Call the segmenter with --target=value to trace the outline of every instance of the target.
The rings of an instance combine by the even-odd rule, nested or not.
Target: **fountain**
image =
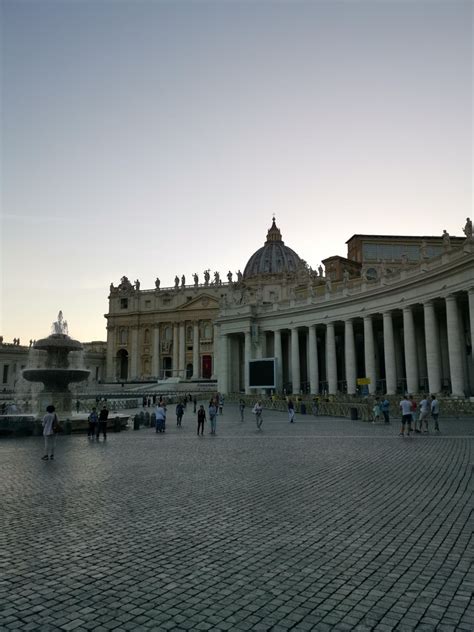
[[[91,372],[85,369],[70,368],[68,354],[72,351],[76,352],[84,350],[81,343],[71,338],[68,334],[67,322],[63,319],[62,311],[60,310],[57,321],[53,323],[51,335],[34,343],[33,348],[42,351],[46,351],[46,359],[44,368],[27,368],[22,371],[22,377],[29,382],[43,382],[44,388],[39,394],[39,410],[44,410],[48,404],[54,404],[59,414],[70,414],[72,407],[72,394],[67,387],[71,383],[85,381]]]

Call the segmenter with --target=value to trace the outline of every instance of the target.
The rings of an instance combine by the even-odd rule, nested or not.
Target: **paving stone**
[[[171,426],[165,438],[149,430],[111,434],[106,445],[90,444],[82,436],[59,437],[56,463],[41,463],[41,438],[0,439],[2,502],[10,527],[0,533],[5,564],[0,563],[0,603],[9,604],[0,614],[0,629],[85,631],[132,630],[312,630],[380,630],[472,630],[474,615],[470,599],[474,583],[469,575],[471,446],[474,436],[472,420],[443,420],[443,436],[415,436],[411,442],[397,440],[396,428],[300,415],[291,427],[284,413],[267,411],[262,433],[257,434],[250,420],[240,424],[236,407],[229,403],[219,425],[219,437],[196,441],[194,419],[186,412],[181,433]],[[400,472],[421,472],[424,478],[400,485]],[[51,541],[38,537],[39,533],[55,533]],[[54,484],[55,495],[47,493]]]

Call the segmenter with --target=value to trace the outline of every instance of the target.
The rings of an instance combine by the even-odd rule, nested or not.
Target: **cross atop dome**
[[[283,243],[280,230],[276,225],[275,218],[275,214],[273,214],[272,222],[272,226],[270,228],[267,233],[267,238],[266,243],[279,242]]]

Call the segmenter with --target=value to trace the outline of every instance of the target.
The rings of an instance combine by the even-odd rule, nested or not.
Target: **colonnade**
[[[223,392],[242,390],[250,394],[248,374],[249,361],[258,357],[276,357],[276,391],[284,391],[334,394],[343,391],[354,395],[358,390],[358,379],[363,377],[370,393],[381,391],[390,394],[406,391],[412,393],[423,391],[437,393],[446,391],[455,396],[463,397],[474,392],[474,383],[471,340],[474,329],[474,289],[419,303],[360,315],[351,314],[345,317],[315,314],[313,322],[300,322],[290,325],[259,321],[258,326],[262,334],[257,342],[251,335],[251,327],[256,324],[247,322],[242,332],[228,332],[222,323],[219,344],[221,359],[219,389]],[[242,346],[238,356],[244,361],[243,384],[235,352],[235,339]]]

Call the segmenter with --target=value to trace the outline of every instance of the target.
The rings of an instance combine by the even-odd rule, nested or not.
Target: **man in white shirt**
[[[414,432],[421,433],[423,424],[425,428],[423,432],[428,433],[428,421],[431,409],[431,403],[429,398],[427,394],[425,394],[419,404],[420,412],[418,423],[418,427]]]
[[[401,423],[400,436],[404,437],[405,429],[406,424],[407,428],[406,436],[410,436],[410,430],[412,419],[412,402],[405,396],[400,402],[399,406],[402,414]]]

